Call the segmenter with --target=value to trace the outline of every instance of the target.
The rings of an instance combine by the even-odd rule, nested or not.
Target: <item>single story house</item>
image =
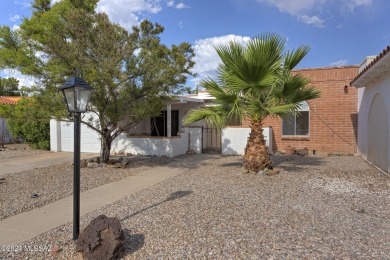
[[[294,70],[294,73],[299,73],[312,80],[312,84],[321,90],[323,96],[306,104],[299,115],[291,115],[289,119],[267,118],[264,123],[264,135],[270,152],[283,151],[287,145],[301,149],[306,147],[317,152],[334,152],[355,153],[357,136],[357,89],[349,87],[349,82],[358,74],[358,66],[345,66],[339,67]],[[209,151],[219,152],[226,155],[243,154],[250,131],[249,122],[243,122],[238,126],[229,126],[221,132],[206,125],[202,121],[190,124],[184,125],[183,120],[188,110],[207,106],[213,98],[205,90],[196,94],[179,96],[167,104],[165,108],[158,117],[145,119],[128,133],[123,133],[112,143],[112,152],[122,151],[133,154],[176,156],[191,151],[198,153]],[[73,151],[73,123],[52,120],[50,124],[51,128],[51,151]],[[100,140],[98,134],[83,124],[81,130],[81,152],[98,152],[100,148]]]
[[[0,144],[5,143],[5,144],[14,142],[13,141],[13,139],[8,129],[7,123],[7,119],[3,118],[0,118]],[[10,105],[15,106],[22,97],[18,96],[0,96],[0,104]]]
[[[111,152],[117,152],[122,151],[126,153],[135,154],[165,156],[171,157],[187,153],[189,151],[197,153],[208,152],[217,152],[225,154],[243,154],[250,128],[240,129],[230,128],[220,131],[214,128],[208,126],[202,121],[184,125],[183,120],[189,110],[208,106],[213,98],[205,91],[200,91],[196,94],[191,94],[178,96],[168,103],[159,116],[146,119],[141,122],[127,133],[123,133],[116,138],[112,143]],[[64,151],[69,152],[73,151],[73,122],[57,121],[53,119],[50,122],[50,143],[51,151]],[[80,146],[81,152],[92,152],[99,153],[101,146],[100,138],[97,132],[82,123],[81,128],[81,142]],[[270,141],[271,129],[264,129],[264,134]]]
[[[358,154],[381,169],[386,172],[390,172],[390,155],[389,148],[390,133],[389,129],[390,101],[390,44],[377,56],[368,56],[361,64],[359,70],[359,74],[352,80],[350,84],[358,89],[358,139],[357,143],[358,149]]]

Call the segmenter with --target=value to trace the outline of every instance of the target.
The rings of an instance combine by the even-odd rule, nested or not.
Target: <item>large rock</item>
[[[83,252],[83,259],[97,260],[116,259],[120,256],[120,254],[123,250],[124,236],[119,219],[117,218],[108,218],[104,215],[101,215],[91,221],[91,222],[79,236],[76,245],[76,252]]]

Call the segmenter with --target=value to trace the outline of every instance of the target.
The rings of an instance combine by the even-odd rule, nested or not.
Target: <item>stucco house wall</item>
[[[264,120],[263,127],[273,127],[272,147],[272,151],[285,151],[285,146],[291,146],[300,149],[307,147],[311,154],[314,149],[318,153],[338,152],[349,153],[356,153],[358,113],[357,107],[358,97],[358,91],[354,88],[349,86],[349,82],[358,74],[358,66],[343,66],[341,67],[334,67],[303,69],[294,70],[294,73],[298,73],[312,80],[310,84],[316,87],[321,91],[321,97],[308,102],[310,110],[309,119],[309,134],[306,136],[286,136],[282,135],[282,119],[278,117],[269,117]],[[243,122],[243,125],[249,127],[249,122]]]
[[[358,109],[359,113],[358,136],[358,154],[386,172],[390,172],[390,121],[390,72],[389,68],[390,64],[390,45],[377,56],[370,56],[365,59],[360,66],[359,74],[350,83],[358,89]]]

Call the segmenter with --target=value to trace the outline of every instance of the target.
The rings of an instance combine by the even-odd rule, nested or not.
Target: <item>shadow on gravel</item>
[[[307,156],[303,157],[298,155],[284,155],[282,156],[271,156],[272,161],[274,167],[277,167],[284,170],[285,171],[298,171],[301,169],[306,168],[303,166],[307,165],[314,166],[319,166],[324,164],[324,158],[318,157],[311,157]]]
[[[143,209],[133,213],[120,219],[121,221],[125,221],[126,220],[143,212],[160,205],[166,202],[175,200],[187,196],[193,192],[194,191],[177,191],[173,193],[169,196],[169,197],[162,201],[154,204]]]
[[[125,237],[125,249],[121,256],[122,257],[132,254],[140,249],[144,246],[145,240],[145,235],[143,234],[131,234],[131,230],[127,229],[123,229],[123,230]]]

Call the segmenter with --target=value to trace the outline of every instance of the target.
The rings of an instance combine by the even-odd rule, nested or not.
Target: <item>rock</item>
[[[89,162],[87,165],[87,167],[92,168],[98,167],[100,165],[96,162]]]
[[[287,146],[286,148],[285,146],[286,153],[287,155],[291,155],[295,154],[296,150],[295,152],[295,147]]]
[[[276,152],[275,153],[276,156],[281,156],[287,154],[281,151],[278,151]]]
[[[4,178],[0,178],[0,184],[4,184],[6,181],[6,179]]]
[[[117,155],[121,155],[121,156],[125,155],[125,152],[123,150],[119,150],[121,151],[117,152]]]
[[[87,167],[87,160],[83,159],[84,160],[80,160],[80,167]]]
[[[117,159],[109,159],[109,163],[110,165],[114,165],[119,162],[118,161]]]
[[[123,161],[123,157],[119,157],[117,160],[117,162],[121,163]]]
[[[99,156],[98,158],[97,156],[96,161],[99,165],[101,161],[101,160]]]
[[[80,233],[76,245],[76,252],[82,252],[83,256],[83,259],[117,259],[120,255],[124,248],[124,236],[119,219],[117,218],[108,218],[104,215],[100,215],[90,222],[90,224],[86,227],[84,231]]]
[[[106,167],[108,165],[104,163],[100,163],[99,166],[102,167]]]
[[[307,147],[305,147],[305,148],[297,150],[295,152],[297,155],[306,156],[308,155],[308,151],[309,151]]]
[[[268,176],[269,176],[277,174],[280,172],[279,170],[274,168],[274,169],[269,170],[264,173]]]
[[[133,154],[131,153],[126,153],[126,156],[133,156]]]
[[[53,247],[51,250],[51,255],[58,255],[58,252],[59,254],[62,250],[62,249],[57,247]]]
[[[124,167],[125,166],[129,163],[130,160],[128,158],[124,158],[121,163]]]
[[[39,196],[39,194],[32,194],[31,197],[33,199],[40,197]]]

